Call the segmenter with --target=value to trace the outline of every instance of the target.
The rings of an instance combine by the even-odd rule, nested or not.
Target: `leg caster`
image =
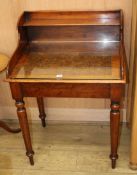
[[[118,150],[119,135],[120,119],[120,103],[118,102],[113,102],[112,100],[111,105],[110,120],[110,125],[111,141],[111,152],[110,157],[112,164],[112,166],[113,170],[116,166],[116,161],[118,158],[117,150]]]
[[[45,120],[46,116],[44,108],[44,101],[42,97],[37,97],[37,102],[39,110],[39,117],[41,120],[43,128],[44,126],[45,128],[46,124]]]

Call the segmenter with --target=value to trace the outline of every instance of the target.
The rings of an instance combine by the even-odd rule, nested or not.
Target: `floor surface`
[[[130,140],[130,133],[128,128],[124,125],[121,130],[121,136],[119,150],[119,158],[117,162],[117,167],[113,171],[111,168],[111,163],[109,158],[110,148],[110,138],[109,125],[103,124],[48,124],[46,128],[42,128],[40,122],[35,122],[30,125],[31,134],[32,136],[33,148],[35,152],[34,158],[35,162],[34,166],[30,166],[28,159],[25,155],[25,149],[24,144],[21,133],[17,134],[12,134],[7,132],[0,128],[0,175],[126,175],[137,174],[137,171],[134,171],[129,168],[129,162]],[[14,125],[16,126],[18,124],[11,124]]]

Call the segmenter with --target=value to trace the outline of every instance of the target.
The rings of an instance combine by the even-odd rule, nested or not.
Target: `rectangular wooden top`
[[[33,44],[28,46],[24,51],[20,59],[16,65],[11,75],[12,79],[29,79],[39,79],[60,80],[120,80],[121,78],[120,70],[119,47],[119,42],[113,43],[89,43],[91,42],[83,43],[76,42],[56,43],[53,42],[45,44]],[[96,51],[96,47],[100,47],[100,51]]]

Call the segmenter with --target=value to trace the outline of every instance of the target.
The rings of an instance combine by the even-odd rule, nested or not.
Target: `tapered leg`
[[[27,116],[26,111],[23,100],[18,100],[20,101],[16,101],[17,112],[18,116],[21,129],[25,144],[26,150],[26,154],[29,158],[31,166],[32,165],[34,165],[33,155],[34,153],[32,149],[32,146],[31,141],[29,128]]]
[[[111,140],[111,152],[110,156],[112,163],[112,168],[114,169],[116,165],[116,161],[118,158],[117,150],[118,148],[119,136],[120,120],[120,104],[121,103],[112,101],[111,104],[110,120],[110,124]]]
[[[18,133],[22,130],[20,128],[14,129],[9,127],[5,122],[1,121],[0,122],[0,127],[4,129],[9,132],[14,133]]]
[[[46,116],[44,108],[44,101],[42,97],[37,97],[37,102],[39,110],[39,116],[41,120],[43,128],[44,126],[45,128],[46,124],[45,120]]]

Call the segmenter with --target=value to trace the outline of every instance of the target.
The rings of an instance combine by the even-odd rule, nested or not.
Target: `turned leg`
[[[112,162],[112,168],[114,169],[116,165],[116,160],[118,159],[117,148],[118,150],[119,135],[120,119],[120,104],[121,103],[112,101],[111,104],[110,120],[110,124],[111,140],[111,151],[110,158]]]
[[[31,166],[32,165],[34,165],[33,155],[34,153],[32,149],[32,146],[31,141],[29,128],[27,116],[26,111],[23,100],[18,100],[20,101],[16,101],[17,112],[18,116],[21,129],[25,144],[26,150],[26,154],[29,158]]]
[[[14,129],[9,127],[5,122],[1,121],[0,122],[0,127],[4,129],[9,132],[14,133],[18,133],[22,130],[20,128]]]
[[[45,128],[46,124],[45,120],[46,116],[44,108],[44,101],[42,97],[37,97],[37,102],[39,110],[39,116],[41,120],[43,128],[44,126]]]

